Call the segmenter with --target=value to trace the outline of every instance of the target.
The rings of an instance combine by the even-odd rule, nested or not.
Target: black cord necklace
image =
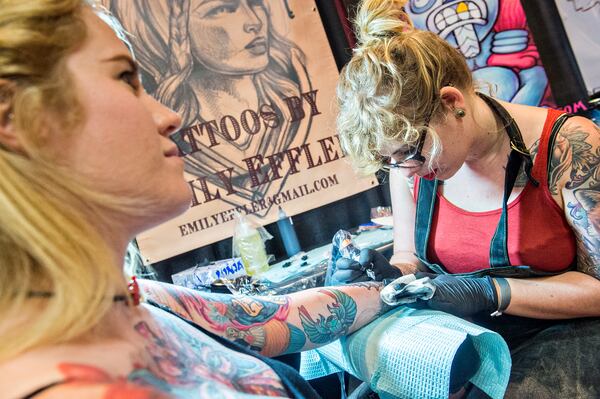
[[[128,291],[129,295],[116,295],[112,297],[113,302],[126,302],[129,296],[135,306],[139,305],[140,301],[140,292],[138,283],[135,276],[132,276],[130,281],[128,284]],[[55,295],[53,292],[43,291],[30,291],[26,294],[28,298],[51,298]]]

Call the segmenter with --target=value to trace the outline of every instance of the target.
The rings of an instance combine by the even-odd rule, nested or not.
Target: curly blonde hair
[[[358,42],[352,58],[342,71],[337,88],[338,111],[337,125],[341,146],[359,172],[369,174],[381,169],[383,161],[380,151],[387,143],[414,144],[423,133],[427,117],[431,116],[432,121],[440,118],[445,114],[439,98],[440,89],[449,84],[464,90],[473,91],[473,83],[470,71],[462,55],[445,41],[433,33],[414,29],[412,23],[403,8],[409,0],[364,0],[359,7],[354,23]],[[432,128],[426,128],[434,143],[428,166],[432,168],[432,163],[441,149],[438,136]]]
[[[121,209],[132,205],[99,193],[76,179],[72,171],[66,170],[45,145],[49,135],[63,135],[77,134],[77,127],[84,116],[66,65],[66,58],[83,43],[86,37],[86,25],[82,18],[83,8],[95,5],[92,0],[0,0],[0,109],[9,110],[22,151],[0,145],[0,343],[0,362],[35,347],[69,341],[95,327],[113,305],[111,295],[126,293],[125,278],[98,227],[103,222],[101,209]],[[31,292],[49,292],[53,297],[49,300],[31,299]],[[48,129],[49,118],[60,125],[60,129]],[[31,306],[36,306],[34,318],[31,313]]]

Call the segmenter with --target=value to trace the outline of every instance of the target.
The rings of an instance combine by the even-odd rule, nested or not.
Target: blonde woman
[[[369,280],[364,270],[372,267],[375,276],[392,277],[424,270],[437,290],[428,305],[481,323],[502,333],[513,351],[513,367],[507,397],[599,397],[596,355],[600,348],[600,129],[582,116],[569,118],[558,111],[502,102],[478,93],[464,59],[453,47],[432,33],[414,29],[404,9],[407,0],[363,0],[356,17],[357,47],[350,62],[343,68],[338,87],[339,112],[338,123],[341,144],[358,169],[368,173],[381,169],[389,170],[394,217],[394,254],[389,263],[365,251],[361,263],[341,259],[334,277],[341,282]]]
[[[334,289],[316,289],[293,295],[269,298],[203,294],[156,282],[126,282],[121,266],[128,242],[138,233],[187,209],[191,197],[183,177],[183,163],[169,136],[179,128],[182,118],[156,101],[141,88],[137,66],[126,46],[106,23],[112,20],[93,3],[80,0],[0,0],[0,343],[0,390],[2,398],[174,398],[317,397],[314,391],[296,372],[266,357],[319,346],[366,324],[383,310],[379,298],[379,284],[365,284]]]

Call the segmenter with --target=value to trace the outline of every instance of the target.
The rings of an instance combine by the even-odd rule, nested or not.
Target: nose
[[[181,127],[182,123],[182,119],[180,115],[156,100],[148,94],[146,94],[149,104],[149,108],[160,134],[165,137],[169,137]]]
[[[247,4],[240,6],[243,7],[242,13],[244,14],[244,21],[243,28],[245,33],[257,33],[261,31],[263,23],[257,14],[252,7]]]

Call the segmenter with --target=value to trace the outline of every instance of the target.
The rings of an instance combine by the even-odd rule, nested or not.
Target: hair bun
[[[403,8],[409,0],[363,0],[358,10],[355,20],[355,27],[358,43],[362,46],[367,46],[377,41],[398,35],[413,29],[413,25]]]

